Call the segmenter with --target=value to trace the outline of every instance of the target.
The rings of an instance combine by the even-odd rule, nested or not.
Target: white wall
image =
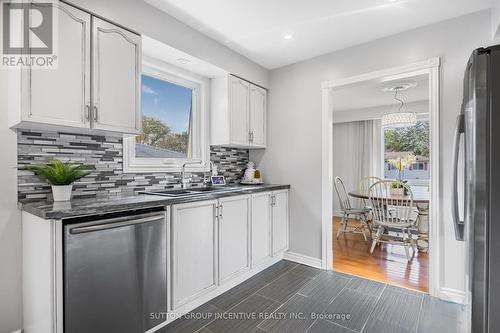
[[[5,333],[11,332],[20,328],[22,319],[21,308],[21,220],[19,211],[17,209],[17,171],[15,168],[17,165],[17,143],[16,134],[7,127],[7,113],[6,106],[7,84],[6,75],[0,69],[0,141],[1,145],[0,182],[1,186],[0,195],[0,332]]]
[[[441,122],[440,126],[441,138],[440,147],[441,161],[441,193],[440,204],[443,212],[440,221],[442,233],[440,237],[445,252],[441,262],[442,286],[456,290],[464,290],[464,244],[455,240],[450,211],[451,203],[451,176],[449,172],[452,154],[451,150],[455,120],[461,105],[463,75],[468,58],[474,48],[491,44],[490,10],[473,14],[410,31],[301,62],[271,71],[270,78],[268,148],[264,151],[251,152],[251,156],[262,170],[269,183],[291,183],[291,222],[290,251],[321,259],[321,85],[323,81],[347,77],[407,64],[438,56],[442,58],[441,77]]]
[[[207,62],[211,63],[227,71],[268,88],[268,70],[255,63],[243,56],[165,13],[141,0],[68,0],[73,4],[124,26],[142,34],[157,40]]]

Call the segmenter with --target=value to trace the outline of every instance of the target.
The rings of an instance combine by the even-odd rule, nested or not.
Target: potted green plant
[[[50,185],[51,185],[54,201],[66,201],[70,200],[73,186],[72,183],[88,175],[90,173],[83,170],[87,167],[85,165],[68,163],[64,163],[57,159],[52,159],[50,163],[38,165],[27,166],[22,169],[34,172],[37,175],[47,180]]]

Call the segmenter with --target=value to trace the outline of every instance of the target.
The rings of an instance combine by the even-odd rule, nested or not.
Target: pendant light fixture
[[[409,87],[405,85],[397,86],[392,87],[387,91],[394,91],[394,100],[400,103],[399,107],[398,112],[386,114],[382,117],[382,126],[385,127],[399,128],[402,127],[408,127],[416,125],[417,121],[416,113],[410,112],[401,112],[405,105],[404,101],[397,96],[399,91],[408,89]]]

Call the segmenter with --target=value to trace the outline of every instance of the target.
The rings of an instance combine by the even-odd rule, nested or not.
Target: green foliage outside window
[[[429,157],[429,122],[417,122],[416,126],[409,127],[385,129],[385,152],[410,152],[418,156]]]
[[[160,148],[175,151],[181,153],[185,153],[188,151],[189,135],[187,131],[180,133],[173,133],[169,126],[157,118],[147,116],[143,116],[142,123],[142,134],[136,137],[136,143],[144,144]]]

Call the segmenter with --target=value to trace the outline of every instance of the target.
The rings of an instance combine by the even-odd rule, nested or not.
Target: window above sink
[[[138,173],[145,172],[180,172],[182,164],[187,161],[201,161],[201,164],[188,166],[186,171],[193,172],[205,171],[205,164],[209,159],[208,120],[208,95],[209,79],[195,74],[189,73],[178,67],[165,63],[160,60],[144,55],[141,89],[141,104],[142,126],[140,135],[125,137],[123,141],[124,157],[124,172]]]

